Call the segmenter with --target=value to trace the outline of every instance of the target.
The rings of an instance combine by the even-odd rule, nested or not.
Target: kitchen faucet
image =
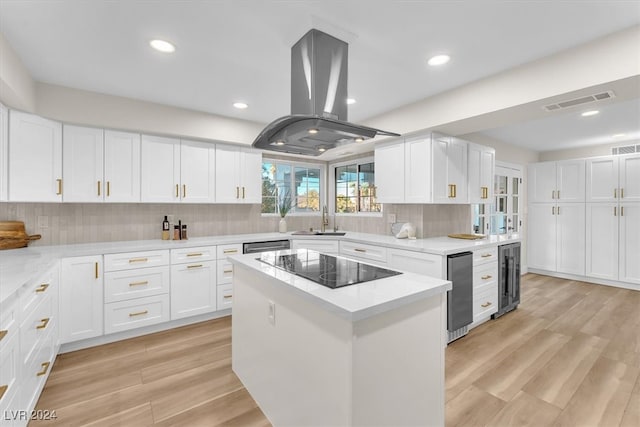
[[[324,233],[326,229],[326,225],[327,227],[329,224],[327,207],[324,205],[322,211],[322,215],[321,232]]]

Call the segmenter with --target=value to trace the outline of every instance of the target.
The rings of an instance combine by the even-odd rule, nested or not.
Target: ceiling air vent
[[[616,147],[612,148],[612,154],[615,155],[619,155],[636,153],[640,153],[640,145],[628,145],[630,146],[626,146]]]
[[[599,93],[578,98],[547,105],[542,108],[548,111],[554,111],[558,110],[572,107],[585,104],[604,100],[616,97],[613,91],[607,91],[605,92]]]

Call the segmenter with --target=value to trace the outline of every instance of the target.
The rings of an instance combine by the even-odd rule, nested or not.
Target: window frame
[[[329,181],[329,186],[327,187],[329,200],[328,207],[330,215],[346,217],[367,217],[378,218],[383,217],[384,211],[384,204],[380,202],[381,208],[380,212],[368,212],[340,213],[336,212],[336,199],[335,188],[336,184],[335,179],[335,170],[339,167],[355,164],[358,169],[360,165],[371,163],[375,163],[374,156],[370,155],[369,156],[343,161],[332,163],[329,164],[328,172],[329,176],[328,183]]]
[[[319,193],[320,199],[319,201],[320,205],[319,211],[315,212],[301,212],[291,211],[285,216],[296,216],[303,217],[322,216],[322,208],[326,203],[326,165],[319,163],[297,161],[296,159],[287,160],[283,159],[265,157],[263,156],[261,164],[261,169],[264,163],[287,165],[290,166],[292,171],[291,176],[292,182],[290,187],[295,189],[295,168],[298,167],[319,169],[320,187]],[[280,213],[265,213],[261,212],[261,217],[280,217]],[[261,187],[262,185],[262,168],[261,170]],[[261,211],[262,209],[262,193],[261,195]]]

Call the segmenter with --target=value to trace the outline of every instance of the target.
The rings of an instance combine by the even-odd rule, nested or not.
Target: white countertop
[[[488,238],[474,241],[442,237],[412,240],[406,239],[397,239],[392,236],[350,232],[343,236],[294,235],[290,233],[262,233],[220,236],[198,237],[178,241],[148,240],[93,243],[34,247],[0,251],[0,303],[15,293],[18,289],[36,279],[54,264],[57,260],[67,257],[96,255],[165,249],[173,249],[250,242],[289,239],[338,240],[364,243],[392,248],[443,255],[497,245],[521,240],[519,235],[505,236],[492,236]]]
[[[352,321],[356,321],[407,305],[413,302],[443,293],[451,289],[451,282],[431,277],[404,272],[398,275],[335,289],[331,289],[309,280],[257,260],[260,254],[247,254],[243,255],[235,255],[229,258],[234,264],[247,267],[269,277],[276,279],[293,292],[302,297],[319,305],[327,310]],[[278,251],[278,255],[298,253],[302,256],[317,254],[316,251],[304,249],[295,250]]]

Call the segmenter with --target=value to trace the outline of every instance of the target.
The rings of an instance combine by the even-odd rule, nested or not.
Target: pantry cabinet
[[[633,155],[620,156],[618,160],[619,164],[619,181],[620,201],[629,202],[640,202],[640,154],[635,154]]]
[[[587,202],[640,202],[640,154],[630,154],[626,155],[610,156],[591,159],[587,159]]]
[[[536,163],[528,165],[529,203],[568,202],[583,202],[585,199],[585,160],[569,160],[565,161]]]
[[[620,250],[619,267],[619,280],[628,283],[640,284],[640,203],[620,203],[619,230],[619,246]]]
[[[255,150],[223,145],[218,144],[216,148],[215,174],[216,192],[216,202],[221,203],[261,203],[261,170],[262,160],[261,153]]]
[[[11,110],[9,114],[9,179],[8,196],[10,201],[43,202],[61,202],[63,193],[62,160],[62,124],[34,115]]]
[[[102,255],[67,258],[62,259],[61,267],[60,299],[64,302],[64,309],[60,313],[60,340],[62,344],[103,335],[103,315],[104,309],[103,268]]]
[[[0,104],[0,201],[8,201],[8,110],[4,105]]]
[[[493,195],[493,182],[495,171],[495,149],[472,143],[468,143],[468,171],[469,193],[469,202],[473,204],[490,203]]]
[[[587,203],[586,208],[586,276],[602,279],[618,280],[619,230],[618,221],[619,210],[617,202],[607,202],[605,203]]]

